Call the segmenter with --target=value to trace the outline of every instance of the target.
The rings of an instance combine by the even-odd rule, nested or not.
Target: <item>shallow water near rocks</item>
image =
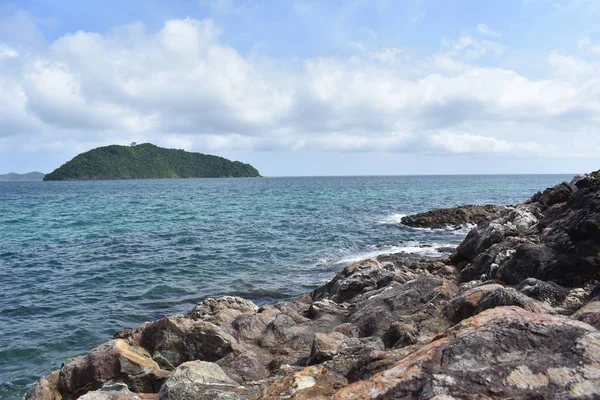
[[[524,201],[537,191],[569,179],[572,175],[522,175],[518,176],[450,176],[209,179],[75,182],[0,182],[0,399],[21,399],[33,382],[58,367],[66,357],[85,352],[110,338],[116,330],[169,314],[184,313],[208,296],[238,295],[260,304],[289,298],[309,291],[326,282],[348,262],[381,254],[401,251],[433,256],[447,255],[463,238],[466,231],[412,229],[398,224],[402,215],[465,204],[509,204]]]

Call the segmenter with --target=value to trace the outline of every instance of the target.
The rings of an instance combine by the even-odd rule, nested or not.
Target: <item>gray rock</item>
[[[214,363],[199,361],[191,361],[182,364],[173,371],[159,392],[159,400],[222,400],[245,399],[258,398],[257,393],[240,386],[223,372],[220,366]]]
[[[504,209],[504,207],[493,205],[466,205],[453,208],[438,209],[413,215],[406,216],[401,219],[402,224],[413,227],[439,229],[450,227],[459,227],[465,224],[477,224],[489,218]]]

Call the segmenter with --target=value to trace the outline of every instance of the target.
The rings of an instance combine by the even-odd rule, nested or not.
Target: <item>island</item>
[[[40,172],[34,171],[36,172],[32,172],[21,174],[13,172],[6,174],[0,174],[0,181],[40,181],[44,178],[45,174]]]
[[[233,177],[260,177],[258,170],[249,164],[236,161],[231,161],[222,157],[199,153],[189,152],[179,149],[172,149],[162,148],[150,143],[138,144],[133,143],[129,146],[115,145],[99,147],[78,155],[52,172],[44,176],[43,181],[90,180],[152,179],[173,178],[210,178]]]

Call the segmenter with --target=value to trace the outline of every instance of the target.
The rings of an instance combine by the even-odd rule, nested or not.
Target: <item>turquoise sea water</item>
[[[392,251],[405,251],[428,255],[445,255],[463,239],[464,232],[417,230],[398,224],[401,215],[464,204],[510,204],[523,201],[537,191],[569,179],[571,175],[508,176],[312,177],[306,178],[210,179],[71,182],[0,182],[0,399],[21,399],[33,382],[58,367],[66,357],[85,352],[112,337],[115,331],[166,315],[187,312],[198,302],[210,296],[238,295],[259,303],[272,302],[305,293],[328,280],[346,264],[354,260]]]

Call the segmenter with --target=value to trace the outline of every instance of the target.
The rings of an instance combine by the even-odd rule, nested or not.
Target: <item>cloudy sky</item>
[[[0,172],[51,171],[81,152],[101,145],[148,141],[162,146],[212,153],[254,164],[264,176],[485,173],[572,173],[600,169],[600,1],[594,0],[369,0],[182,0],[160,1],[0,0]]]

